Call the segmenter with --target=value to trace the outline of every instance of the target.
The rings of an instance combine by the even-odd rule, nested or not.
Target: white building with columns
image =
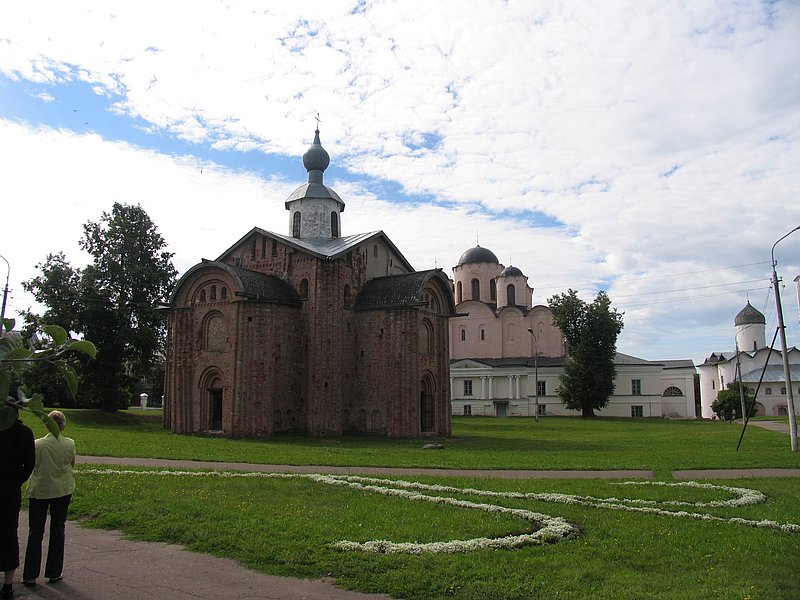
[[[477,246],[466,251],[453,269],[453,281],[458,317],[450,319],[450,350],[451,402],[453,414],[486,415],[501,417],[545,415],[579,415],[580,411],[566,410],[557,394],[560,376],[566,362],[563,334],[553,323],[552,313],[547,306],[533,304],[533,290],[524,274],[515,266],[504,267],[490,250]],[[650,361],[618,353],[616,357],[616,390],[607,407],[597,413],[603,416],[695,418],[694,365],[691,360]]]

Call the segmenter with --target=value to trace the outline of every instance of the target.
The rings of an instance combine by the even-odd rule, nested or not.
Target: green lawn
[[[625,486],[608,480],[518,480],[416,477],[412,481],[451,486],[461,490],[423,491],[419,494],[456,498],[473,504],[459,507],[326,483],[304,477],[240,477],[164,475],[80,466],[76,470],[77,489],[69,514],[91,526],[119,529],[135,538],[179,543],[198,551],[232,558],[249,567],[269,573],[309,578],[333,577],[340,586],[412,600],[447,599],[599,598],[632,599],[665,598],[698,599],[714,598],[797,599],[797,566],[800,559],[800,534],[753,527],[727,519],[800,524],[800,478],[755,479],[717,482],[762,491],[767,500],[753,505],[730,507],[664,506],[664,510],[713,515],[722,520],[711,521],[532,498],[490,496],[463,488],[506,492],[575,494],[582,497],[710,502],[729,498],[727,491],[649,486]],[[800,467],[800,459],[790,451],[788,436],[751,427],[739,452],[734,451],[742,427],[725,423],[650,420],[546,418],[537,423],[523,419],[455,418],[452,439],[444,440],[445,450],[422,450],[423,441],[372,438],[310,439],[284,436],[269,440],[232,440],[201,436],[175,436],[161,429],[159,413],[130,411],[112,415],[90,411],[67,411],[68,429],[81,454],[144,456],[267,463],[496,468],[572,469],[653,468],[659,479],[669,482],[672,469],[748,467]],[[335,542],[381,540],[422,543],[500,537],[531,532],[531,524],[517,516],[474,508],[478,505],[513,507],[566,519],[578,533],[555,543],[511,549],[476,550],[457,554],[379,554],[338,549]],[[44,433],[41,424],[31,423],[38,435]]]
[[[688,421],[652,419],[584,419],[568,417],[547,417],[537,422],[520,418],[457,417],[453,419],[453,437],[442,441],[445,450],[424,450],[421,440],[404,440],[359,436],[336,438],[311,438],[287,436],[255,440],[234,440],[219,437],[176,435],[162,429],[160,411],[124,411],[113,415],[98,411],[67,410],[68,434],[75,439],[80,455],[149,457],[272,464],[383,466],[482,469],[651,469],[660,477],[669,477],[674,469],[784,467],[800,468],[800,455],[790,453],[788,436],[768,431],[751,424],[747,430],[741,449],[735,451],[742,426],[718,421]]]

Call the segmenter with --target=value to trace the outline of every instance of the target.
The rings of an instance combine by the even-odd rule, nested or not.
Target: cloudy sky
[[[549,0],[242,2],[40,2],[32,0],[0,4],[0,190],[3,224],[0,252],[11,265],[7,316],[34,304],[21,285],[50,252],[64,251],[75,267],[88,263],[78,246],[84,222],[97,219],[116,202],[142,204],[165,238],[180,273],[203,258],[214,258],[254,226],[288,234],[289,221],[283,200],[307,178],[300,157],[311,142],[319,113],[322,143],[333,159],[324,180],[344,198],[343,235],[383,229],[417,270],[440,266],[450,275],[462,252],[478,243],[528,275],[537,304],[572,287],[588,300],[601,288],[626,315],[618,350],[647,359],[691,358],[700,363],[711,351],[733,348],[733,318],[748,300],[766,315],[768,342],[776,328],[775,300],[770,290],[771,244],[800,224],[800,2],[795,0],[719,2]],[[800,274],[800,230],[775,247],[790,345],[800,343],[797,297],[792,280]]]

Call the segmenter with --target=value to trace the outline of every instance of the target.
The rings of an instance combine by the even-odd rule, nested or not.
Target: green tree
[[[17,390],[17,401],[10,396],[14,372],[29,366],[45,364],[50,365],[66,383],[69,394],[74,398],[78,388],[78,378],[76,373],[67,361],[67,355],[74,352],[82,353],[90,358],[96,357],[96,348],[91,342],[84,340],[72,339],[62,327],[48,324],[41,329],[45,336],[38,349],[26,348],[17,340],[6,335],[14,328],[14,319],[4,319],[0,331],[0,400],[0,430],[8,430],[17,419],[17,411],[21,409],[29,411],[36,415],[56,438],[60,434],[59,428],[44,408],[44,398],[38,391],[29,399],[21,388]]]
[[[69,330],[93,340],[99,351],[97,359],[83,362],[81,369],[87,403],[109,410],[127,406],[130,400],[133,382],[140,377],[150,376],[162,350],[166,331],[165,318],[157,310],[158,305],[166,302],[175,282],[176,272],[172,264],[172,253],[165,251],[166,243],[147,213],[140,206],[114,203],[111,213],[103,213],[99,222],[86,222],[80,245],[94,260],[83,269],[73,269],[62,253],[48,255],[44,263],[37,265],[42,274],[22,284],[46,309],[41,317],[28,311],[25,317],[28,328],[47,320],[66,323]]]
[[[560,378],[559,396],[567,408],[581,410],[583,418],[594,417],[594,410],[605,407],[614,391],[616,340],[623,327],[622,313],[611,307],[611,301],[605,292],[599,292],[591,304],[579,299],[576,290],[571,289],[565,294],[556,295],[548,299],[548,304],[554,315],[554,321],[564,335],[568,359]]]
[[[711,407],[714,413],[722,420],[728,420],[739,419],[743,416],[739,381],[732,383],[728,383],[725,390],[720,390]],[[750,406],[752,399],[747,387],[742,387],[745,405]],[[754,415],[754,407],[752,407],[750,416]]]

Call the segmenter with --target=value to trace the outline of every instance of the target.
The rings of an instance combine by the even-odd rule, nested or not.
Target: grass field
[[[270,573],[310,578],[333,577],[340,586],[407,599],[640,598],[713,598],[786,599],[798,597],[797,565],[800,560],[800,533],[749,526],[747,521],[800,524],[800,478],[755,479],[717,482],[762,491],[767,500],[742,506],[631,504],[622,500],[718,502],[732,497],[726,490],[629,485],[603,480],[517,480],[415,477],[413,482],[451,486],[418,492],[419,497],[381,493],[398,486],[375,482],[355,487],[303,477],[226,477],[77,467],[77,490],[69,512],[91,526],[119,529],[135,538],[180,543],[194,550],[232,558],[249,567]],[[521,419],[455,418],[452,439],[444,440],[445,450],[422,450],[423,441],[370,438],[312,439],[285,436],[269,440],[232,440],[200,436],[176,436],[161,430],[159,414],[130,411],[111,415],[89,411],[68,411],[68,434],[75,439],[80,454],[143,456],[266,463],[493,468],[575,469],[654,468],[657,478],[669,483],[672,469],[748,467],[800,467],[800,459],[790,451],[788,436],[749,428],[742,450],[734,451],[741,427],[715,422],[549,418],[536,423]],[[512,549],[481,549],[455,554],[379,554],[339,549],[336,542],[382,540],[419,544],[517,535],[532,531],[530,522],[497,509],[475,509],[479,505],[522,509],[565,519],[578,532],[564,540]],[[517,497],[542,492],[576,495],[582,503],[565,503],[540,496]],[[460,506],[431,502],[430,495],[473,503]],[[619,497],[618,508],[584,499]],[[661,507],[664,513],[632,512],[629,507]],[[716,520],[672,514],[679,511],[714,516]],[[39,436],[44,432],[41,424],[32,424]]]
[[[66,410],[70,436],[76,439],[79,453],[87,455],[167,458],[269,464],[378,466],[478,469],[651,469],[660,477],[669,477],[674,469],[800,467],[800,457],[788,451],[789,437],[749,425],[740,451],[735,451],[742,426],[718,421],[672,421],[657,419],[584,419],[568,417],[548,417],[537,422],[527,419],[497,419],[485,417],[457,417],[453,419],[453,437],[442,441],[446,449],[437,451],[423,450],[421,441],[359,436],[336,438],[313,438],[286,436],[254,440],[235,440],[213,436],[186,436],[172,434],[162,428],[160,411],[128,411],[112,414],[96,411]]]

